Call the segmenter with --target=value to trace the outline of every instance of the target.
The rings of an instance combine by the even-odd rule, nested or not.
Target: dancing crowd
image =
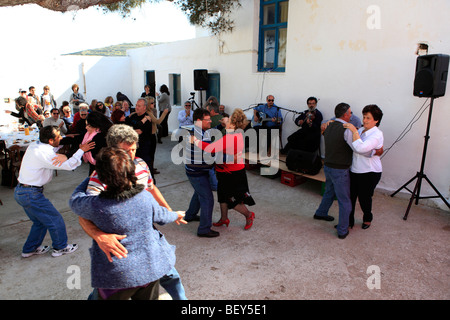
[[[21,94],[16,100],[17,113],[10,113],[29,125],[36,123],[39,128],[39,141],[32,143],[24,154],[14,195],[17,203],[21,205],[33,224],[22,250],[22,258],[43,254],[51,249],[42,243],[48,230],[52,241],[52,256],[56,257],[75,252],[78,248],[78,244],[69,244],[65,224],[61,215],[43,193],[44,186],[52,180],[54,170],[75,170],[84,162],[89,164],[89,174],[74,191],[69,201],[72,211],[79,216],[79,222],[85,232],[92,238],[91,261],[92,292],[88,299],[158,299],[160,285],[175,299],[187,299],[179,274],[175,267],[175,249],[155,226],[173,222],[181,225],[198,220],[197,237],[217,238],[221,234],[210,227],[229,226],[229,210],[233,209],[245,217],[244,231],[253,228],[255,213],[247,208],[256,204],[250,192],[245,167],[245,131],[253,129],[243,110],[236,107],[229,116],[214,97],[207,98],[206,106],[191,111],[191,101],[187,100],[177,116],[180,128],[188,128],[189,134],[178,136],[185,149],[185,173],[194,191],[186,211],[174,211],[156,186],[155,174],[159,173],[154,165],[156,147],[163,137],[168,136],[167,119],[171,111],[169,88],[163,84],[156,98],[151,96],[147,86],[135,105],[124,95],[118,91],[115,102],[111,95],[102,101],[94,100],[88,106],[75,83],[69,100],[57,108],[47,85],[39,102],[31,90],[28,96]],[[363,110],[363,119],[361,128],[350,123],[352,113],[349,104],[341,103],[336,106],[334,119],[322,122],[322,117],[317,108],[317,99],[312,97],[307,100],[309,109],[296,122],[301,130],[315,132],[310,136],[299,132],[289,140],[289,149],[301,148],[302,144],[294,139],[314,140],[313,153],[318,151],[322,134],[325,141],[324,170],[326,179],[323,199],[314,216],[317,220],[334,221],[327,213],[336,197],[339,205],[339,221],[336,227],[339,239],[344,239],[354,225],[355,204],[358,198],[363,212],[363,229],[369,228],[372,221],[372,197],[382,171],[380,156],[383,151],[383,133],[378,129],[383,113],[376,105],[368,105]],[[284,121],[275,104],[273,95],[268,95],[266,104],[255,108],[255,118],[269,114],[261,128],[279,129]],[[221,217],[216,223],[211,222],[214,204],[213,191],[217,191]],[[215,129],[223,134],[218,139],[211,129]],[[156,101],[160,112],[157,116]]]

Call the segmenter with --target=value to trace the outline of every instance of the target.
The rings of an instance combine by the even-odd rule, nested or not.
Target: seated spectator
[[[219,104],[219,114],[223,115],[225,112],[225,106],[221,104],[220,106]]]
[[[191,103],[190,101],[186,101],[184,105],[184,110],[179,111],[178,116],[179,127],[189,125],[193,125],[193,112],[191,109]]]
[[[120,101],[116,101],[118,102],[115,102],[113,107],[112,108],[112,112],[113,112],[118,109],[122,110],[122,102]]]
[[[126,117],[128,117],[131,113],[130,105],[128,101],[122,101],[122,110],[125,114]]]
[[[74,116],[72,114],[71,109],[68,105],[64,107],[63,108],[62,112],[63,112],[62,116],[63,116],[62,118],[65,123],[65,124],[68,129],[69,132],[74,120]]]
[[[106,107],[103,102],[99,101],[98,100],[95,107],[95,111],[97,111],[103,114],[107,117],[110,118],[110,112],[109,108]]]
[[[125,101],[127,102],[130,110],[130,112],[134,112],[133,104],[129,98],[124,94],[120,93],[122,92],[117,92],[116,97],[118,102],[119,101],[123,102]]]
[[[23,110],[23,116],[28,124],[31,125],[35,123],[40,127],[42,127],[42,123],[45,117],[41,114],[39,114],[40,106],[35,104],[28,103],[27,99],[23,96],[19,96],[19,97],[15,99],[16,104],[16,108],[19,112],[22,108]]]
[[[215,128],[216,127],[220,124],[220,121],[223,117],[224,116],[219,113],[219,105],[213,101],[207,103],[206,108],[210,113],[211,117],[211,128]]]
[[[86,120],[88,113],[88,105],[83,103],[79,105],[80,110],[76,113],[79,115],[79,120],[70,127],[70,133],[65,135],[65,137],[61,140],[60,145],[70,145],[70,149],[64,154],[69,157],[75,153],[78,149],[78,147],[82,142],[87,130],[86,129]]]
[[[91,111],[95,111],[95,107],[96,107],[98,101],[97,99],[93,99],[91,102],[91,104],[89,106],[89,110]]]
[[[80,119],[80,113],[79,111],[83,110],[86,112],[86,116],[89,111],[89,106],[85,103],[80,103],[78,106],[79,110],[78,112],[74,114],[73,118],[73,122],[71,128],[69,129],[73,132],[75,127],[77,123]]]
[[[64,117],[64,113],[63,111],[64,107],[69,106],[69,102],[67,101],[63,101],[61,107],[59,109],[60,117],[62,118]]]
[[[113,111],[111,115],[111,121],[115,124],[124,124],[125,122],[125,114],[121,109],[117,109]]]
[[[111,114],[112,113],[114,104],[114,100],[112,96],[109,96],[105,98],[104,102],[105,108],[106,106],[109,110]]]
[[[59,111],[57,108],[53,108],[50,113],[51,115],[50,117],[45,119],[43,123],[43,127],[50,126],[55,126],[59,128],[61,133],[66,134],[67,132],[67,128],[65,124],[64,120],[59,117]]]

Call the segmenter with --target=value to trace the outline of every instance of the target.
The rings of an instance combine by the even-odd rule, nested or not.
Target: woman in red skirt
[[[222,138],[211,143],[201,141],[192,136],[191,141],[198,147],[209,153],[218,153],[222,152],[227,159],[221,164],[216,154],[216,161],[215,168],[218,181],[218,186],[217,193],[221,211],[221,219],[212,225],[216,226],[229,225],[228,210],[233,209],[245,216],[246,220],[245,231],[252,227],[255,216],[254,212],[249,211],[247,206],[253,206],[255,202],[249,191],[243,155],[244,149],[244,130],[248,124],[247,117],[241,109],[235,109],[226,125],[226,133]]]

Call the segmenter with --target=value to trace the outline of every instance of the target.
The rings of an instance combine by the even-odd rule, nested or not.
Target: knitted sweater
[[[86,178],[75,190],[69,202],[72,211],[78,215],[91,221],[104,232],[128,236],[120,241],[128,251],[127,257],[120,259],[113,257],[113,262],[109,262],[106,256],[95,241],[90,249],[91,259],[91,278],[93,287],[113,289],[137,287],[158,280],[172,269],[175,263],[175,247],[169,244],[163,235],[153,226],[153,222],[162,225],[176,220],[178,215],[159,205],[150,193],[144,190],[143,186],[138,186],[114,199],[109,199],[102,193],[98,196],[86,196],[86,188],[90,178]]]

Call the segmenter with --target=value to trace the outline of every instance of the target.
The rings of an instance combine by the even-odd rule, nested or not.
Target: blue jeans
[[[349,169],[335,169],[324,166],[324,171],[326,179],[324,194],[320,205],[315,214],[318,216],[324,216],[328,215],[328,211],[333,203],[335,197],[337,198],[339,209],[339,221],[337,227],[337,231],[339,235],[343,235],[348,232],[349,222],[349,216],[352,209],[352,206],[350,198],[350,178]]]
[[[42,243],[46,235],[47,231],[49,231],[52,241],[52,247],[57,250],[64,249],[67,245],[67,236],[65,223],[61,215],[47,198],[43,194],[43,188],[26,188],[19,185],[15,188],[14,197],[17,203],[22,206],[27,215],[33,223],[29,234],[22,251],[24,253],[30,253],[37,249]]]
[[[189,180],[191,184],[194,189],[194,193],[191,199],[189,207],[185,214],[185,219],[191,220],[200,210],[200,221],[198,229],[198,234],[205,234],[209,232],[212,225],[212,215],[214,204],[214,198],[211,187],[210,178],[208,172],[202,175],[194,176],[187,175]]]
[[[213,167],[209,172],[209,180],[211,184],[211,187],[213,191],[217,191],[218,183],[218,181],[216,175],[215,170]]]
[[[160,284],[167,292],[172,298],[174,300],[187,300],[184,287],[181,282],[180,276],[175,267],[173,267],[168,274],[167,274],[160,279]]]

